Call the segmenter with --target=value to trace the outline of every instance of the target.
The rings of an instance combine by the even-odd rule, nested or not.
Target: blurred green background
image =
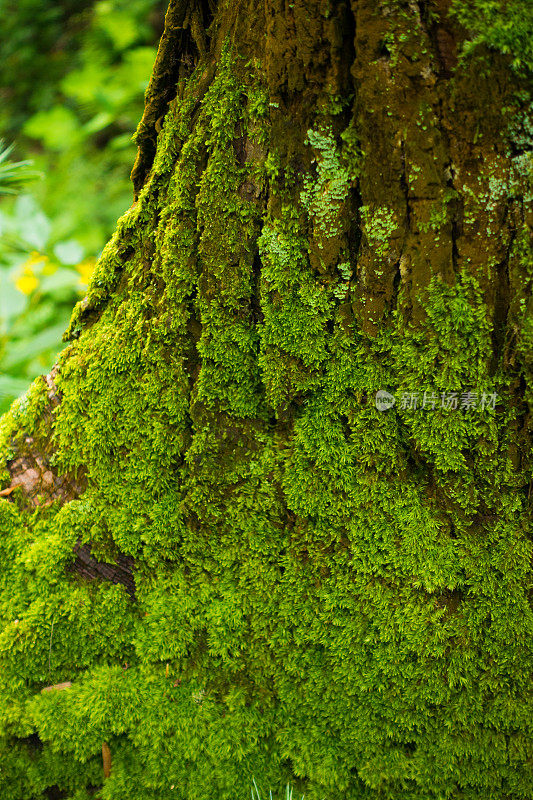
[[[132,189],[129,178],[135,155],[132,137],[143,110],[143,99],[163,26],[166,3],[153,0],[0,0],[3,37],[0,42],[0,137],[3,141],[0,158],[0,414],[25,390],[32,379],[52,367],[74,304],[84,293],[92,269],[119,216],[132,204]],[[33,165],[16,167],[15,163],[30,159]]]

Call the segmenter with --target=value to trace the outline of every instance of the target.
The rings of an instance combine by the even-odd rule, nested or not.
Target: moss
[[[350,170],[343,162],[331,127],[325,122],[316,130],[310,129],[307,134],[307,140],[315,152],[317,163],[317,176],[307,176],[301,196],[301,202],[312,220],[314,240],[311,244],[311,264],[316,263],[322,271],[326,271],[334,265],[339,257],[342,246],[343,227],[345,223],[344,213],[351,184]]]
[[[512,68],[516,70],[533,70],[533,16],[525,6],[518,0],[503,4],[495,0],[454,0],[451,12],[462,25],[469,30],[470,35],[465,44],[463,51],[467,54],[474,52],[481,45],[485,45],[509,56]]]
[[[216,27],[246,48],[257,34],[255,60],[219,38],[217,68],[202,83],[203,67],[181,83],[158,134],[158,149],[139,196],[103,254],[85,304],[73,314],[72,341],[60,357],[55,410],[42,378],[2,422],[1,449],[6,465],[24,438],[50,439],[57,475],[86,474],[83,496],[36,507],[0,498],[0,723],[5,797],[18,800],[61,790],[80,799],[96,785],[103,799],[230,799],[256,775],[275,790],[297,775],[297,788],[309,798],[455,798],[520,799],[533,793],[527,734],[530,726],[530,436],[520,381],[531,391],[530,254],[526,217],[529,174],[510,144],[525,136],[524,105],[508,92],[509,117],[522,120],[496,133],[476,81],[457,78],[454,112],[422,76],[427,36],[409,4],[383,15],[374,3],[359,3],[356,50],[352,71],[360,85],[343,87],[339,56],[324,58],[311,43],[326,40],[335,14],[299,2],[265,22],[223,3]],[[109,581],[87,581],[72,569],[78,541],[109,562],[123,554],[135,558],[135,598]],[[495,409],[441,408],[441,394],[498,393]],[[390,29],[399,54],[394,76],[384,82],[378,47]],[[436,409],[412,409],[400,401],[401,392],[435,395]],[[480,123],[484,170],[461,144]],[[495,343],[496,307],[503,320],[507,264],[509,320]],[[375,395],[386,388],[398,397],[389,411],[377,410]],[[102,780],[101,742],[111,748],[112,775]],[[42,693],[41,688],[66,681],[70,688]],[[376,92],[378,76],[386,96],[380,106]],[[446,257],[434,244],[437,234],[448,248]],[[508,260],[499,259],[501,229]],[[438,133],[446,120],[450,141]]]
[[[364,232],[369,244],[373,249],[378,258],[382,258],[386,256],[388,251],[388,244],[398,228],[398,223],[395,217],[394,211],[385,207],[373,210],[367,206],[362,206],[360,210],[362,218]]]

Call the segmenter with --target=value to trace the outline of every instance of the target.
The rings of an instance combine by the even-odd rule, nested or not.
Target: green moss
[[[522,290],[531,276],[526,226],[518,230],[510,255],[510,283],[518,287],[509,308],[519,341],[516,366],[494,365],[493,310],[482,281],[461,269],[452,283],[434,276],[419,297],[425,316],[410,322],[400,304],[370,336],[352,319],[349,300],[360,236],[381,260],[388,258],[390,241],[404,233],[394,201],[363,203],[361,231],[353,201],[355,184],[365,166],[356,123],[324,102],[316,118],[301,117],[276,144],[267,134],[288,124],[281,98],[266,97],[261,78],[226,48],[207,92],[198,100],[198,76],[193,75],[166,117],[151,174],[99,263],[86,306],[74,312],[72,342],[60,358],[56,383],[62,400],[53,415],[46,415],[47,387],[41,379],[0,424],[3,461],[24,434],[51,435],[57,473],[86,472],[88,486],[79,500],[30,510],[0,499],[0,745],[8,800],[44,796],[55,785],[77,799],[103,783],[101,798],[127,800],[229,800],[256,775],[278,790],[294,775],[309,800],[379,798],[524,798],[533,792],[529,753],[531,653],[529,461],[512,456],[517,432],[525,427],[512,384],[530,365],[530,308]],[[381,388],[400,393],[497,392],[501,398],[494,410],[395,407],[380,412],[374,398]],[[87,581],[69,570],[78,540],[109,561],[120,551],[135,558],[135,601],[119,585]],[[467,210],[473,223],[488,211],[484,184]],[[105,740],[112,752],[112,775],[103,782],[100,748]],[[427,215],[432,229],[443,225],[446,194]],[[72,687],[40,694],[42,687],[70,680]]]
[[[533,13],[519,0],[514,0],[503,4],[497,0],[453,0],[452,13],[461,24],[470,31],[470,36],[464,47],[465,54],[471,53],[481,45],[485,45],[511,57],[511,66],[517,70],[533,70]]]
[[[338,148],[331,127],[326,124],[316,130],[307,130],[307,141],[316,153],[317,159],[317,176],[306,176],[304,187],[301,197],[302,204],[313,221],[314,233],[320,251],[327,247],[326,240],[335,239],[343,232],[338,220],[342,217],[342,209],[349,192],[350,176],[348,168],[342,164]]]
[[[363,225],[363,229],[369,245],[372,247],[377,257],[382,258],[386,257],[391,239],[398,228],[398,222],[395,216],[395,211],[387,207],[372,209],[367,206],[362,206],[360,209]]]

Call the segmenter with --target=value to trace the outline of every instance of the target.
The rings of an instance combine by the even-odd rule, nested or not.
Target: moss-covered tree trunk
[[[531,538],[533,311],[531,250],[533,117],[530,113],[528,66],[498,36],[519,30],[505,16],[515,5],[480,2],[457,2],[457,17],[446,1],[360,0],[172,1],[138,133],[139,153],[133,173],[136,196],[97,265],[87,298],[75,309],[65,349],[51,375],[38,379],[1,422],[0,577],[0,780],[2,800],[53,798],[120,800],[235,800],[248,797],[253,779],[278,791],[289,780],[311,800],[524,800],[533,796]]]

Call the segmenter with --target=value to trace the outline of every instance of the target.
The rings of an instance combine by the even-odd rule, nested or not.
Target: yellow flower
[[[96,261],[96,258],[88,258],[80,262],[77,266],[77,270],[80,275],[80,282],[83,286],[87,286],[89,282],[91,276],[93,272]]]
[[[39,283],[38,279],[36,277],[33,273],[29,274],[25,272],[25,273],[16,280],[15,283],[16,288],[21,292],[27,295],[31,294],[37,287]]]
[[[18,290],[24,294],[29,295],[39,286],[39,280],[34,268],[38,268],[39,271],[46,270],[49,260],[48,256],[42,254],[34,250],[25,262],[21,266],[21,271],[18,277],[15,281],[15,285]]]
[[[23,269],[27,268],[32,269],[33,267],[38,265],[43,267],[46,266],[49,261],[49,257],[36,251],[32,251],[30,255],[23,265]]]

